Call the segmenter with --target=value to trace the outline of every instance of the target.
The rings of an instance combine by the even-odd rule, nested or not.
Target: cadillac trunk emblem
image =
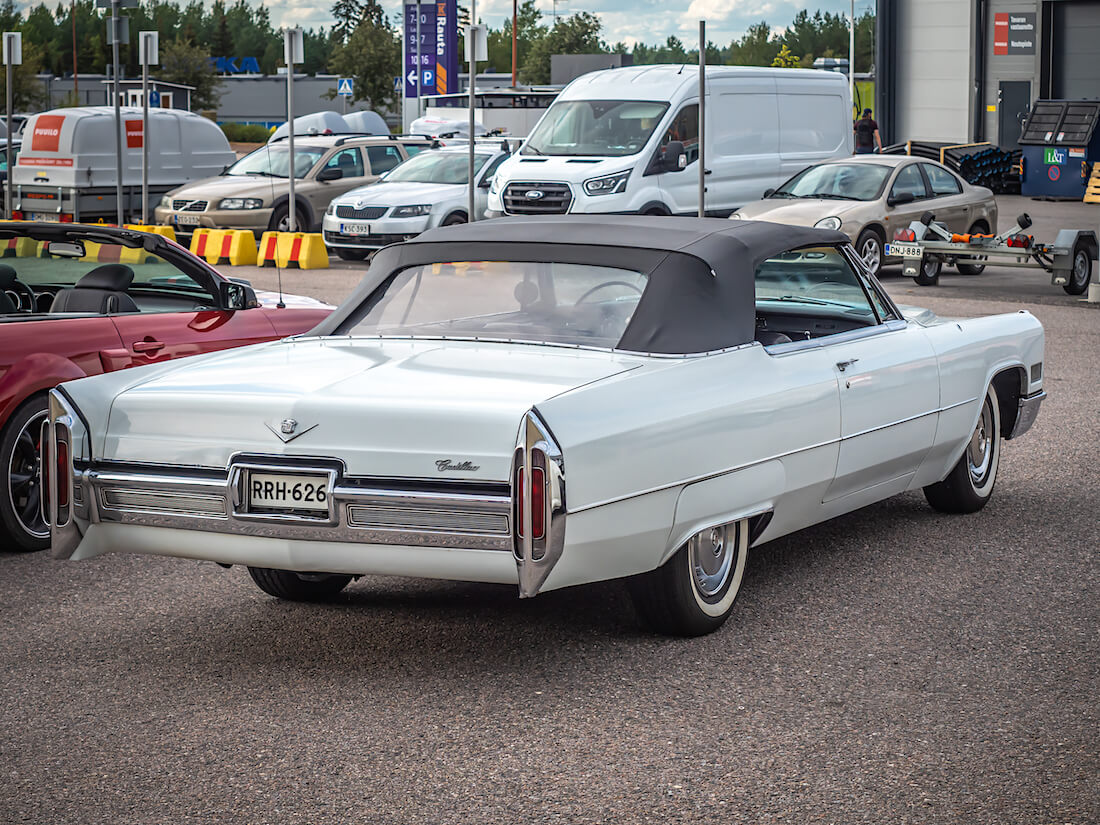
[[[475,472],[479,470],[481,466],[469,461],[462,461],[458,462],[448,459],[442,459],[435,462],[438,472],[456,471]]]
[[[265,426],[285,443],[286,443],[316,428],[317,424],[302,427],[298,421],[292,418],[284,418],[284,419],[265,422]]]

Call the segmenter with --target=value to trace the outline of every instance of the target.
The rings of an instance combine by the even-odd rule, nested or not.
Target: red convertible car
[[[38,463],[40,428],[46,414],[46,392],[58,383],[90,375],[285,337],[310,330],[333,310],[330,306],[293,299],[287,308],[261,302],[248,284],[228,279],[180,246],[161,236],[111,227],[68,224],[0,222],[0,407],[0,550],[27,551],[46,548],[50,534],[41,516]]]

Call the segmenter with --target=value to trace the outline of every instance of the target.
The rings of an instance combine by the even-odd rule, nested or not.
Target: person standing
[[[855,149],[856,154],[872,153],[876,147],[881,153],[882,143],[877,122],[871,117],[872,111],[869,107],[863,110],[863,116],[854,123]]]

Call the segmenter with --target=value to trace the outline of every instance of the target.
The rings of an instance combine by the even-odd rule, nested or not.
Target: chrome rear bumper
[[[70,559],[81,539],[73,522],[129,524],[293,540],[512,551],[511,498],[507,485],[478,485],[476,491],[464,492],[462,483],[405,488],[380,480],[346,476],[330,462],[302,462],[252,456],[232,462],[227,472],[200,471],[196,468],[116,468],[104,464],[74,470],[74,519],[62,529],[55,528],[51,556]],[[243,494],[248,470],[331,473],[333,478],[329,509],[314,516],[249,512]]]
[[[1038,415],[1041,403],[1046,397],[1046,392],[1041,390],[1037,393],[1019,398],[1016,418],[1013,428],[1007,438],[1012,439],[1024,434],[1031,428]]]

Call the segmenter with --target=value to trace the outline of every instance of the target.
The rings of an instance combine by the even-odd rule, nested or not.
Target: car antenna
[[[281,267],[279,263],[278,248],[278,237],[276,237],[276,243],[274,255],[274,262],[277,272],[277,286],[279,297],[276,306],[277,309],[285,309],[286,307],[284,300],[281,278]],[[265,151],[267,155],[269,187],[271,191],[271,200],[274,208],[275,197],[274,176],[270,151],[271,139],[265,145]],[[293,174],[293,170],[289,165],[289,157],[288,159],[288,174]],[[288,128],[293,129],[293,123],[288,123]],[[279,232],[277,223],[275,233]],[[289,208],[293,208],[292,204]]]

